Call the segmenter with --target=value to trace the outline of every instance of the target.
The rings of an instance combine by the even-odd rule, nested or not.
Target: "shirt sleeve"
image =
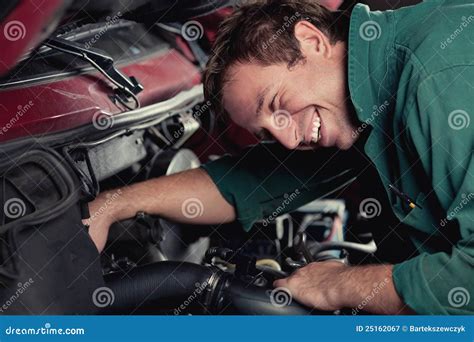
[[[257,220],[263,220],[271,221],[277,216],[291,211],[315,199],[324,197],[329,195],[334,196],[355,179],[361,164],[360,158],[355,150],[344,151],[333,149],[321,149],[310,151],[303,151],[287,150],[278,143],[253,145],[246,149],[238,156],[227,155],[215,161],[206,164],[202,167],[210,176],[225,199],[236,209],[237,219],[247,232]]]
[[[474,314],[474,160],[473,156],[474,144],[474,124],[470,122],[474,114],[473,89],[474,67],[461,66],[452,68],[431,76],[419,85],[414,106],[407,116],[407,125],[409,134],[417,152],[422,158],[423,168],[430,179],[432,188],[445,212],[446,219],[441,221],[435,229],[442,232],[441,227],[459,230],[459,240],[453,244],[450,252],[425,253],[393,267],[393,277],[396,289],[407,305],[420,314]]]

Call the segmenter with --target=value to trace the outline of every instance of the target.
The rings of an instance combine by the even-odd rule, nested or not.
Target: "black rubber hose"
[[[105,276],[106,285],[113,294],[113,301],[110,305],[103,309],[103,313],[129,314],[152,313],[167,309],[176,312],[181,313],[180,305],[188,306],[192,305],[196,306],[205,305],[204,297],[216,283],[219,277],[216,271],[209,267],[191,263],[183,262],[165,261],[134,268],[128,274],[114,273]]]
[[[272,289],[268,289],[246,284],[238,280],[234,280],[228,290],[228,297],[231,303],[233,309],[237,314],[254,315],[299,315],[322,314],[330,314],[322,312],[315,312],[308,308],[294,301],[291,295],[287,290],[280,288]]]
[[[222,313],[222,307],[228,308],[224,313],[250,315],[296,315],[325,314],[321,312],[315,312],[292,300],[291,296],[280,289],[269,289],[247,284],[227,273],[214,268],[191,263],[170,261],[164,261],[134,268],[126,274],[120,273],[113,273],[105,276],[106,285],[109,289],[109,305],[102,310],[102,314],[186,314],[186,310],[193,306],[201,309],[203,313]]]

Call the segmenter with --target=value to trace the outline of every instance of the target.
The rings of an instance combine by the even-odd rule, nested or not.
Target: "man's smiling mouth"
[[[321,138],[321,126],[322,122],[318,112],[315,110],[311,115],[311,117],[308,124],[302,141],[301,146],[310,146],[319,142],[320,142]]]

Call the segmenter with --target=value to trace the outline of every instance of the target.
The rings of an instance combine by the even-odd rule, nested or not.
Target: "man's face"
[[[326,36],[309,23],[300,21],[295,28],[295,36],[300,41],[301,51],[306,59],[289,70],[286,63],[263,66],[256,63],[241,63],[233,65],[229,70],[229,81],[225,85],[223,91],[224,107],[234,122],[262,139],[273,138],[289,149],[304,149],[335,146],[342,149],[348,149],[355,141],[352,133],[355,128],[353,121],[347,88],[345,43],[330,44]]]

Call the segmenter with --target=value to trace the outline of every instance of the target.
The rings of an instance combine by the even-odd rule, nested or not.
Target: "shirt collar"
[[[378,12],[371,12],[368,6],[361,4],[357,4],[352,11],[350,23],[348,51],[348,79],[350,96],[360,122],[373,126],[375,130],[384,128],[393,112],[396,92],[398,85],[400,67],[398,57],[395,53],[394,44],[395,25],[394,24],[393,11]]]

